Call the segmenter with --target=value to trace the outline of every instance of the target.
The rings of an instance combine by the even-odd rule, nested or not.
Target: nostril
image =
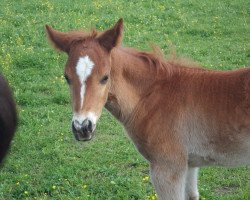
[[[77,131],[74,125],[74,122],[72,122],[72,131],[75,132]]]
[[[75,120],[71,123],[73,123],[75,127],[77,127],[81,126],[81,123],[77,120]]]
[[[81,131],[82,129],[82,131],[87,133],[91,133],[92,131],[93,126],[91,121],[87,119],[85,119],[82,123]]]
[[[82,122],[81,126],[84,127],[88,127],[89,121],[90,120],[86,119]]]
[[[88,128],[87,128],[91,133],[92,131],[92,127],[93,129],[92,122],[90,120],[88,123]]]

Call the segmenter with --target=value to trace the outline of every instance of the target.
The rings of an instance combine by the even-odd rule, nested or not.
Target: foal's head
[[[110,85],[110,81],[111,59],[110,54],[112,49],[119,44],[122,37],[123,21],[121,18],[112,29],[107,30],[100,34],[94,31],[89,34],[82,32],[71,32],[65,33],[57,31],[46,25],[47,34],[49,39],[56,48],[67,53],[68,55],[68,59],[65,68],[65,78],[68,82],[71,94],[73,111],[72,130],[77,140],[90,140],[95,129],[97,121],[101,115],[102,109],[106,102]]]

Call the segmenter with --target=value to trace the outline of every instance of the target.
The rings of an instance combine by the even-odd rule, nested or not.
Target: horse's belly
[[[202,166],[209,166],[213,165],[222,166],[235,166],[250,165],[250,126],[246,126],[245,128],[238,128],[237,126],[233,129],[231,125],[224,128],[222,132],[215,129],[210,129],[210,127],[217,127],[210,124],[210,126],[206,125],[207,126],[193,128],[189,135],[186,143],[188,151],[188,161],[189,165],[197,167]]]
[[[246,149],[246,151],[241,153],[237,152],[223,153],[215,153],[215,152],[207,154],[205,152],[202,156],[202,154],[192,154],[194,153],[189,154],[188,158],[188,162],[189,166],[193,167],[210,166],[229,166],[234,167],[239,166],[250,165],[250,149]]]

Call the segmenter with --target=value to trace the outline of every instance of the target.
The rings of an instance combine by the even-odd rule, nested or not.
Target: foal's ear
[[[119,19],[117,23],[110,29],[102,33],[97,39],[101,46],[102,46],[109,51],[111,51],[113,47],[120,45],[122,39],[123,25],[123,18]]]
[[[46,30],[47,34],[47,36],[49,40],[55,48],[61,51],[63,51],[67,53],[69,52],[70,40],[70,38],[68,34],[66,33],[60,32],[47,25],[45,25]]]

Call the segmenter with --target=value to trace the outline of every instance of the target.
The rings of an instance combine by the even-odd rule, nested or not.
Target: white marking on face
[[[83,105],[85,91],[86,85],[86,83],[85,83],[88,77],[91,75],[94,65],[93,61],[88,57],[90,56],[83,56],[85,57],[80,57],[76,66],[76,72],[79,78],[81,85],[80,94],[81,100],[80,98],[81,104],[81,109]]]
[[[95,128],[98,118],[98,116],[93,112],[90,112],[81,114],[77,113],[74,113],[73,118],[72,120],[76,129],[79,130],[81,129],[83,121],[87,119],[91,121],[93,125],[94,129]]]

